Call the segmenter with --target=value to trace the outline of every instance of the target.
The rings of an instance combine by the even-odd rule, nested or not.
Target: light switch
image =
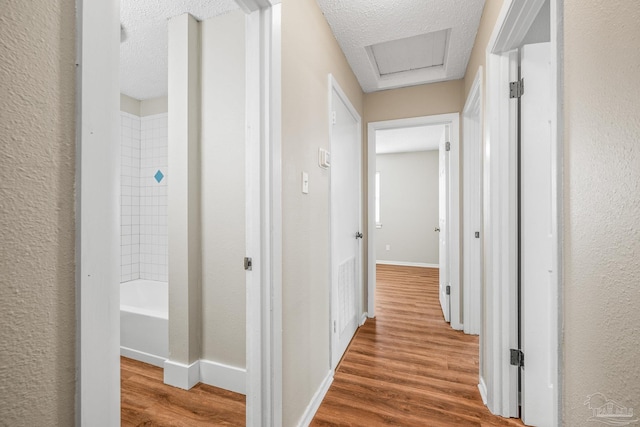
[[[304,194],[308,194],[309,190],[309,180],[308,173],[306,172],[302,172],[302,193]]]
[[[324,169],[328,169],[330,166],[330,153],[324,149],[323,148],[319,148],[319,158],[318,156],[319,162],[319,167],[320,167]]]

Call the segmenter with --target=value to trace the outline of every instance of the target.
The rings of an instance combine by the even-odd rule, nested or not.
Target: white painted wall
[[[624,0],[564,0],[564,161],[563,178],[564,182],[563,297],[564,307],[563,378],[563,426],[587,425],[592,412],[584,403],[588,395],[598,392],[628,408],[632,408],[636,419],[640,408],[640,326],[640,262],[640,232],[638,226],[640,215],[640,119],[640,87],[637,81],[640,64],[640,2]]]
[[[37,1],[29,4],[17,1],[3,2],[0,12],[0,94],[0,261],[0,390],[0,424],[10,426],[74,426],[74,397],[79,385],[76,368],[76,321],[75,260],[75,207],[74,188],[76,152],[75,129],[75,80],[76,76],[75,25],[75,0],[64,0],[55,2]],[[102,403],[107,411],[118,409],[112,384],[119,383],[117,371],[112,382],[108,378],[112,372],[105,370],[104,399]],[[117,104],[114,98],[112,105],[102,106],[104,112],[114,107],[113,118],[117,120]],[[106,339],[103,345],[108,346],[116,343]],[[107,143],[103,135],[96,142]],[[101,6],[109,8],[108,1]],[[114,240],[117,233],[114,223]],[[117,283],[117,273],[112,276]]]
[[[169,168],[171,172],[168,189],[169,221],[169,360],[185,366],[198,360],[201,353],[202,324],[201,275],[200,180],[200,30],[198,22],[191,15],[185,14],[169,20],[169,85],[168,90],[170,101],[168,108]],[[165,382],[169,370],[165,367]]]
[[[376,229],[376,261],[386,261],[437,265],[439,260],[438,233],[433,231],[438,225],[438,150],[425,151],[406,153],[380,154],[376,156],[376,171],[380,173],[381,188],[380,192],[381,228]],[[386,249],[389,244],[390,250]]]
[[[329,172],[318,167],[318,147],[328,149],[329,138],[328,73],[332,73],[356,109],[362,115],[362,91],[315,0],[283,1],[282,8],[282,359],[283,426],[294,426],[304,419],[330,371],[329,244]],[[302,194],[300,178],[303,171],[309,172],[309,194]]]
[[[201,22],[202,50],[202,116],[201,153],[202,191],[202,272],[203,278],[202,301],[205,308],[203,312],[203,337],[202,358],[220,363],[242,368],[246,366],[246,323],[245,319],[246,293],[243,259],[245,255],[245,38],[246,16],[240,10]]]

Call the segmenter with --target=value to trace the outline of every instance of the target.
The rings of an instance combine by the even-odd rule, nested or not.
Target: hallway
[[[334,381],[313,421],[312,426],[344,425],[359,426],[393,425],[400,426],[522,426],[521,420],[499,418],[491,414],[483,404],[477,387],[478,377],[478,338],[452,329],[444,322],[438,299],[438,269],[377,265],[377,318],[368,320],[357,332],[335,374]]]

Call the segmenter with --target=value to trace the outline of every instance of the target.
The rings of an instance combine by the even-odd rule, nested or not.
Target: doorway
[[[442,138],[438,140],[438,152],[443,163],[438,163],[447,171],[442,176],[445,191],[442,195],[446,201],[446,209],[438,216],[444,215],[443,220],[448,226],[448,232],[442,233],[445,237],[443,243],[446,248],[446,261],[448,273],[448,279],[440,283],[440,290],[443,314],[449,313],[449,320],[452,328],[459,329],[463,328],[461,306],[460,271],[460,207],[459,196],[460,192],[459,171],[459,114],[447,114],[369,123],[368,128],[368,283],[368,317],[375,317],[376,261],[378,257],[377,250],[379,245],[376,241],[376,196],[375,192],[376,184],[376,151],[378,131],[387,131],[396,129],[438,126],[443,128]],[[434,231],[441,227],[434,225]],[[443,266],[438,265],[442,272]]]
[[[562,222],[560,189],[561,139],[559,109],[560,92],[558,88],[560,40],[558,30],[560,0],[536,0],[525,3],[506,1],[487,48],[487,102],[485,152],[483,163],[487,198],[484,211],[485,247],[485,320],[486,339],[481,341],[481,369],[480,388],[492,412],[509,417],[522,417],[524,422],[539,425],[560,425],[560,360],[559,299]]]
[[[78,77],[77,220],[77,309],[78,317],[77,360],[78,366],[77,425],[119,425],[120,416],[119,351],[119,294],[118,289],[120,265],[119,248],[119,190],[117,185],[119,150],[113,148],[119,136],[119,44],[121,36],[119,21],[119,0],[106,2],[83,2],[78,9],[78,33],[79,59]],[[247,210],[251,212],[247,225],[247,255],[253,258],[251,273],[247,273],[246,292],[247,425],[279,425],[281,416],[280,361],[280,255],[281,216],[278,210],[279,200],[280,162],[270,154],[278,153],[280,145],[279,70],[279,43],[280,25],[280,2],[239,0],[238,5],[247,15],[247,84],[246,111],[249,130],[246,134],[248,161],[253,167],[247,177]],[[263,206],[261,200],[273,200],[273,205]]]
[[[481,307],[483,274],[482,263],[482,251],[484,235],[482,228],[482,214],[483,204],[482,184],[483,180],[482,169],[482,148],[483,144],[482,125],[483,96],[482,92],[483,80],[483,69],[480,67],[470,89],[463,111],[463,186],[462,239],[463,245],[462,252],[464,333],[479,335],[481,327]]]

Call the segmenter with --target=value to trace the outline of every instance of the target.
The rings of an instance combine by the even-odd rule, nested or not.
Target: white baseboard
[[[246,395],[246,369],[243,369],[207,360],[200,360],[200,381],[206,384]]]
[[[322,382],[308,405],[303,415],[298,424],[299,427],[308,427],[313,419],[325,396],[329,388],[333,381],[333,377],[334,373],[333,370],[330,370],[327,375]]]
[[[420,263],[410,262],[395,261],[381,260],[376,260],[376,264],[390,265],[401,266],[417,267],[432,268],[439,268],[439,264]]]
[[[367,318],[368,318],[368,313],[366,312],[364,312],[361,317],[359,326],[360,325],[361,326],[365,323]]]
[[[159,367],[163,368],[164,366],[165,358],[151,354],[136,350],[126,347],[120,346],[120,352],[121,356],[136,360],[153,365]]]
[[[169,385],[187,390],[189,390],[199,382],[200,378],[200,360],[196,361],[189,365],[171,361],[167,359],[164,363],[164,383]]]
[[[483,378],[480,378],[480,383],[479,381],[478,387],[484,405],[487,405],[487,391],[485,383]]]

